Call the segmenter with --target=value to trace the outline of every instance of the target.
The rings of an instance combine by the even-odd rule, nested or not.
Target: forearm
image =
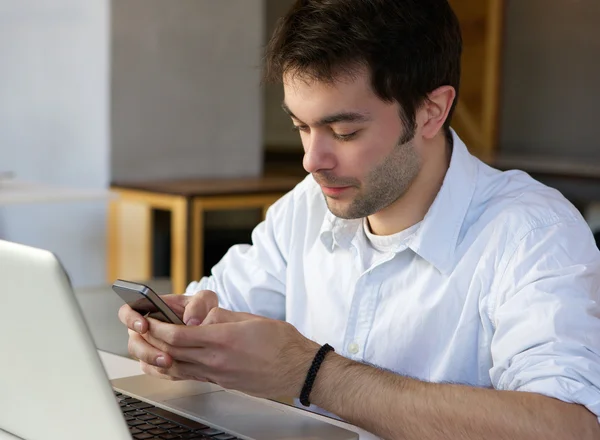
[[[600,427],[595,416],[583,407],[532,393],[500,391],[456,385],[425,383],[351,361],[331,352],[321,367],[311,395],[311,402],[352,423],[387,439],[409,440],[418,439],[444,440],[448,439],[465,440],[486,438],[490,439],[525,440],[532,439],[580,440],[600,438]]]

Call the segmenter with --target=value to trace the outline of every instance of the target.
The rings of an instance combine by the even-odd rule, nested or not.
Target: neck
[[[424,151],[432,153],[424,155],[422,168],[407,192],[394,203],[382,210],[368,217],[369,226],[373,234],[383,236],[398,233],[422,221],[435,199],[441,187],[450,163],[451,149],[444,135],[435,138],[430,145],[425,145]]]

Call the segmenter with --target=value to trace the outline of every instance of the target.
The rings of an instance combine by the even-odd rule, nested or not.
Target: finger
[[[231,339],[231,334],[232,329],[225,326],[231,326],[231,323],[202,326],[185,326],[166,323],[150,318],[148,318],[149,328],[148,333],[155,339],[157,339],[173,347],[194,347],[199,348],[218,345],[223,345],[226,340]]]
[[[255,319],[265,319],[254,315],[246,313],[234,312],[218,308],[213,308],[205,320],[209,325],[193,326],[183,326],[166,323],[150,318],[148,319],[149,325],[149,331],[153,337],[167,343],[168,345],[178,347],[210,347],[227,345],[235,335],[236,327],[232,324]]]
[[[160,351],[166,353],[170,355],[173,351],[173,347],[169,344],[165,342],[165,341],[154,336],[151,331],[149,331],[142,336],[146,342]],[[154,318],[149,318],[151,322]],[[152,326],[152,321],[149,325]]]
[[[172,364],[172,360],[171,356],[151,345],[140,335],[133,331],[129,331],[128,351],[133,357],[148,364],[163,368],[169,368]]]
[[[187,362],[192,363],[204,363],[204,359],[209,359],[209,353],[207,352],[208,348],[198,347],[183,347],[173,346],[160,339],[154,337],[151,332],[148,332],[142,336],[149,344],[156,348],[161,352],[169,355],[173,361]]]
[[[202,372],[201,366],[194,365],[189,363],[179,362],[174,363],[172,367],[168,368],[160,368],[140,361],[141,368],[143,372],[149,375],[163,379],[174,381],[187,380],[193,380],[203,382],[212,382],[211,380],[201,374]]]
[[[170,377],[174,377],[183,380],[192,380],[204,382],[213,382],[209,377],[210,374],[207,368],[200,364],[175,361],[170,368],[166,369],[157,368],[156,371],[160,374],[166,375]]]
[[[174,346],[155,336],[153,331],[149,331],[142,336],[147,343],[155,348],[162,353],[168,354],[173,360],[177,359],[181,361],[192,362],[196,361],[194,356],[187,353],[196,348],[194,347],[189,348],[187,347],[180,347]],[[162,324],[164,322],[150,318],[149,319],[150,329],[154,324],[154,328],[158,325]]]
[[[147,332],[148,328],[148,324],[145,318],[140,314],[131,308],[128,304],[123,304],[125,305],[121,306],[118,312],[118,316],[121,322],[126,325],[129,329],[141,334]]]
[[[184,295],[176,294],[169,294],[167,295],[160,295],[160,298],[181,318],[183,317],[186,308],[192,297]]]
[[[202,325],[230,323],[246,321],[247,320],[259,318],[258,316],[247,313],[238,312],[234,312],[221,308],[216,307],[211,310],[210,311],[205,319],[202,323]]]
[[[218,307],[218,298],[215,292],[208,290],[198,291],[195,295],[188,297],[189,301],[186,306],[183,315],[183,321],[188,325],[200,325],[209,313],[211,309]]]
[[[146,374],[155,377],[165,380],[176,381],[183,380],[169,375],[161,373],[161,369],[157,367],[153,366],[142,361],[140,361],[141,370]]]

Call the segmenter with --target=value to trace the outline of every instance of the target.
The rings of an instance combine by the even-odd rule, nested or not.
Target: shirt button
[[[357,343],[353,342],[354,343],[349,344],[348,349],[349,353],[353,354],[357,354],[359,351],[359,346]]]

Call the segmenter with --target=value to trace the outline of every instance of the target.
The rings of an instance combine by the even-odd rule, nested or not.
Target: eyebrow
[[[369,113],[357,112],[342,112],[334,114],[321,118],[315,125],[319,127],[320,126],[343,122],[367,122],[372,120],[372,119]],[[284,101],[282,104],[282,109],[291,117],[299,121],[301,120],[295,116]]]

